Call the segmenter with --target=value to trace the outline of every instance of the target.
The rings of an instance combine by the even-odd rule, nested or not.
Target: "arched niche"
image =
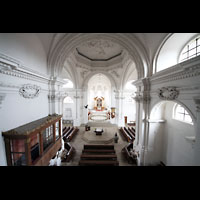
[[[98,73],[94,75],[88,80],[87,86],[88,85],[87,89],[88,93],[88,108],[91,109],[99,109],[100,107],[103,109],[109,109],[111,106],[111,93],[112,89],[111,87],[111,83],[108,77],[101,73]],[[100,104],[102,105],[99,105]]]
[[[148,158],[148,162],[153,163],[158,163],[161,161],[166,165],[172,166],[176,166],[193,165],[194,163],[194,146],[192,141],[187,138],[195,138],[195,129],[194,125],[179,121],[173,118],[173,111],[174,107],[177,103],[183,107],[189,112],[189,110],[184,104],[177,101],[169,101],[163,100],[155,103],[150,113],[150,119],[148,120],[149,124],[148,147],[149,153]]]

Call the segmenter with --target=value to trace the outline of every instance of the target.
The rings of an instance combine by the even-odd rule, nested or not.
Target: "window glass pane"
[[[182,60],[187,58],[187,54],[185,53],[183,54],[181,54],[180,58],[181,62]]]
[[[25,152],[25,144],[23,139],[14,139],[12,140],[11,141],[11,153],[12,165],[16,165],[18,166],[22,165],[26,165]]]
[[[185,115],[178,113],[177,112],[175,116],[177,116],[175,118],[179,120],[183,121],[183,116]]]
[[[189,57],[192,56],[196,54],[196,49],[193,49],[189,51]]]
[[[197,46],[200,45],[200,36],[197,41]]]
[[[189,44],[189,50],[196,47],[196,40],[193,41],[193,42]]]
[[[189,43],[187,44],[183,50],[180,55],[179,62],[182,62],[197,56],[198,55],[199,55],[200,50],[200,46],[198,47],[196,46],[200,45],[200,37],[198,36]],[[190,50],[189,51],[189,52],[186,51]]]
[[[193,49],[189,51],[189,57],[192,56],[196,54],[196,49]]]
[[[56,122],[56,141],[59,137],[59,122],[60,121]]]
[[[191,119],[190,115],[185,115],[185,121],[191,123],[192,121],[192,117]]]
[[[177,106],[176,112],[177,111],[179,113],[184,113],[184,108],[180,106]]]
[[[197,48],[197,53],[200,53],[200,46],[198,47]]]

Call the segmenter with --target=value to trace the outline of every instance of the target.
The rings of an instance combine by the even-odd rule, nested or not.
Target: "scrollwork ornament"
[[[177,87],[163,87],[160,89],[158,89],[158,95],[160,99],[165,100],[174,100],[178,97],[179,93],[179,91],[175,88]]]
[[[34,98],[38,96],[40,92],[41,88],[38,86],[36,85],[26,84],[22,86],[19,90],[19,94],[25,98],[33,99]]]

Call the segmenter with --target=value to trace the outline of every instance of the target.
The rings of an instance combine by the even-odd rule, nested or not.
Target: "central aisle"
[[[107,128],[107,134],[114,135],[116,132],[119,137],[118,143],[114,143],[113,141],[110,143],[108,144],[112,144],[114,145],[117,156],[119,162],[119,166],[133,166],[130,164],[128,164],[127,160],[123,157],[121,151],[123,147],[127,145],[127,143],[124,139],[119,132],[118,128],[116,125],[109,123],[111,122],[102,123],[98,123],[92,122],[94,123],[88,123],[92,130],[93,129],[97,127]],[[79,128],[79,132],[78,133],[70,142],[70,144],[74,147],[76,151],[75,155],[71,161],[69,162],[61,163],[61,166],[78,166],[79,161],[81,156],[84,144],[91,144],[82,139],[85,132],[85,125],[81,125]]]

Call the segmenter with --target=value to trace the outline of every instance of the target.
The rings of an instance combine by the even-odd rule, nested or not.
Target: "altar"
[[[97,121],[105,121],[109,119],[110,119],[110,115],[109,111],[106,110],[102,111],[90,110],[88,113],[88,120]]]
[[[95,135],[102,135],[103,131],[103,128],[96,128],[94,132],[97,134]]]

